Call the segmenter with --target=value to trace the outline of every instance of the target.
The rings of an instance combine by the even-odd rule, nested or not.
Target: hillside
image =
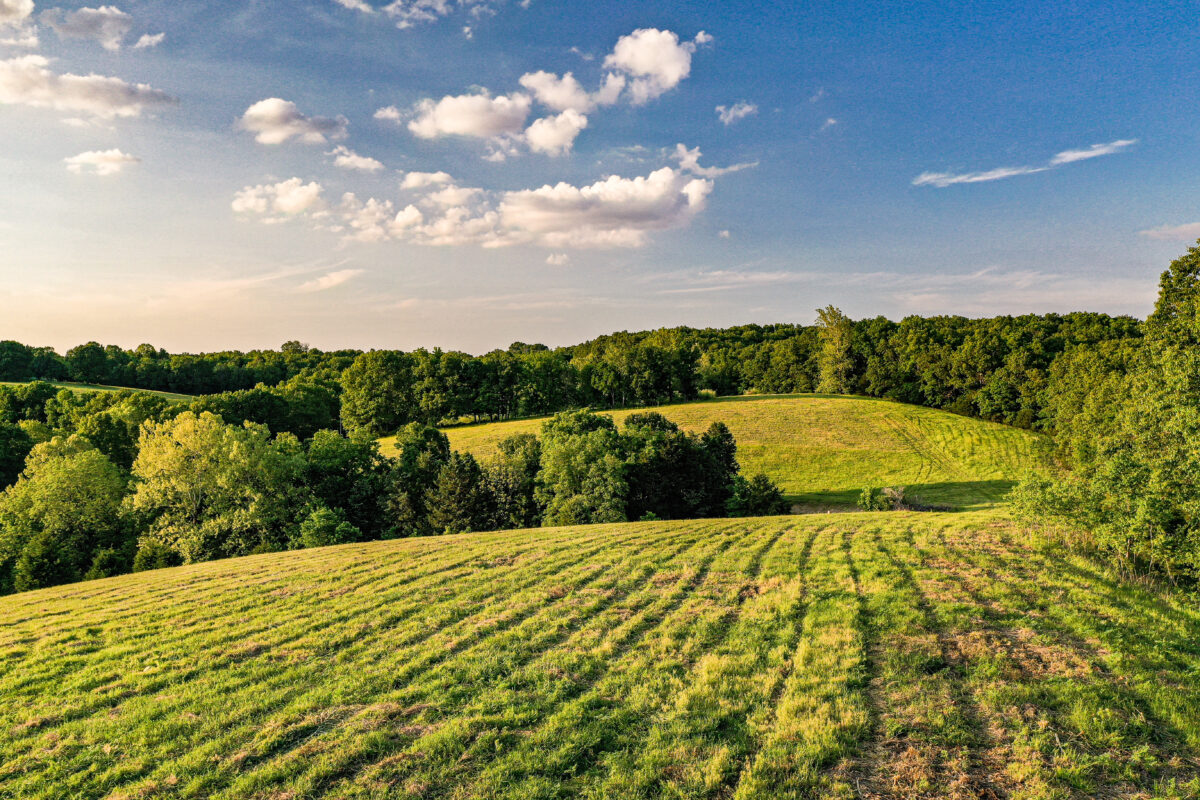
[[[962,508],[980,507],[996,503],[1034,460],[1038,436],[1029,432],[922,407],[858,397],[806,395],[728,397],[706,402],[609,412],[619,424],[628,414],[657,410],[686,430],[701,431],[715,421],[725,421],[737,440],[744,475],[762,471],[779,484],[792,501],[811,506],[851,506],[864,486],[902,486],[928,502]],[[541,418],[446,428],[452,447],[484,458],[492,454],[500,440],[513,434],[540,431]],[[385,438],[382,451],[391,449]]]
[[[162,397],[173,403],[184,403],[191,402],[194,398],[190,395],[161,391],[128,387],[80,383],[64,381],[41,381],[62,389],[68,389],[74,392],[105,392],[130,391],[141,392]],[[0,381],[1,386],[20,386],[23,382]]]
[[[966,514],[889,514],[634,524],[402,540],[257,556],[80,584],[0,598],[0,784],[6,797],[180,797],[265,798],[370,797],[1040,797],[1195,797],[1200,771],[1200,615],[1138,588],[1122,586],[1077,557],[1029,548],[1028,538],[990,512]]]

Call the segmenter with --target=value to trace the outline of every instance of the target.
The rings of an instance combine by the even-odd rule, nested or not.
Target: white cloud
[[[119,50],[126,35],[132,27],[133,19],[130,15],[114,6],[101,6],[97,8],[86,7],[73,11],[65,12],[61,9],[51,9],[41,14],[41,20],[57,32],[61,37],[94,40],[107,50]]]
[[[294,103],[278,98],[268,98],[251,105],[244,113],[239,122],[240,128],[256,134],[256,141],[263,144],[276,145],[281,144],[294,137],[305,143],[314,144],[326,144],[327,139],[342,139],[347,136],[348,121],[342,116],[335,118],[309,117],[300,112]]]
[[[992,181],[1020,175],[1031,174],[1046,171],[1049,167],[1002,167],[982,172],[968,173],[945,173],[925,172],[913,179],[912,185],[917,186],[931,185],[940,189],[951,185]]]
[[[8,46],[33,48],[39,45],[36,28],[28,23],[34,9],[33,0],[0,0],[0,45]]]
[[[744,118],[757,113],[758,109],[757,105],[743,101],[739,101],[731,106],[720,105],[716,106],[715,110],[720,120],[724,125],[728,126]]]
[[[564,252],[550,254],[546,260],[546,264],[553,266],[567,266],[570,262],[570,256]]]
[[[430,139],[451,135],[490,139],[520,133],[531,110],[531,98],[527,95],[518,93],[493,97],[485,91],[477,94],[444,97],[437,102],[426,98],[414,107],[415,118],[408,123],[408,130],[419,138]]]
[[[588,117],[569,108],[556,116],[537,120],[526,130],[525,137],[532,151],[553,155],[562,155],[570,151],[576,138],[588,125]]]
[[[30,17],[34,9],[33,0],[0,0],[0,25],[17,25],[21,24]]]
[[[75,156],[64,159],[67,169],[76,174],[90,173],[99,176],[109,176],[117,174],[129,165],[139,163],[141,159],[125,153],[118,149],[111,149],[104,151],[88,151]]]
[[[835,118],[829,116],[822,124],[819,129],[819,131],[824,131],[836,126],[840,122]]]
[[[1195,241],[1200,239],[1200,221],[1173,226],[1165,225],[1150,229],[1139,231],[1140,235],[1151,239],[1171,241]]]
[[[237,193],[231,205],[235,213],[267,215],[272,214],[295,215],[322,208],[323,204],[321,198],[323,187],[315,182],[305,183],[299,178],[294,178],[271,185],[247,186]]]
[[[383,8],[384,13],[396,20],[396,26],[404,30],[420,22],[430,22],[449,15],[457,9],[469,9],[476,17],[495,12],[485,0],[395,0]]]
[[[435,185],[440,185],[452,183],[454,179],[448,173],[440,171],[436,172],[418,172],[414,171],[406,174],[403,179],[401,185],[402,189],[419,189]]]
[[[1118,140],[1107,144],[1095,144],[1083,149],[1067,150],[1056,154],[1045,166],[1030,166],[1002,167],[980,172],[957,173],[943,172],[924,172],[913,179],[912,186],[931,186],[942,188],[953,185],[993,181],[1011,177],[1048,171],[1066,164],[1121,152],[1136,143],[1138,140]]]
[[[388,106],[377,110],[374,114],[374,118],[380,120],[392,121],[399,122],[402,118],[402,114],[399,109],[394,106]]]
[[[648,233],[683,225],[702,209],[713,185],[710,181],[691,178],[669,167],[664,167],[646,176],[629,179],[613,176],[586,186],[578,187],[565,183],[505,194],[498,207],[502,240],[523,241],[561,248],[634,247],[644,245]]]
[[[642,104],[663,94],[676,86],[690,74],[692,56],[697,46],[711,41],[712,37],[702,32],[691,42],[681,42],[675,32],[648,28],[637,30],[620,38],[611,53],[604,59],[604,68],[622,71],[632,77],[628,87],[633,103]]]
[[[370,172],[376,172],[385,168],[383,163],[373,158],[360,155],[343,145],[325,154],[335,156],[334,164],[338,167],[351,170]]]
[[[375,9],[363,0],[335,0],[335,2],[347,9],[367,13],[374,13]]]
[[[297,292],[306,293],[325,291],[344,284],[363,274],[365,270],[359,269],[344,269],[330,272],[317,278],[308,281],[297,287]]]
[[[1118,140],[1105,144],[1094,144],[1084,149],[1066,150],[1055,155],[1050,161],[1051,165],[1058,165],[1065,164],[1120,152],[1138,142],[1135,140]]]
[[[718,234],[719,237],[723,239],[731,239],[731,232],[728,230],[721,230]]]
[[[521,86],[530,91],[540,103],[556,111],[572,110],[585,113],[591,110],[595,104],[593,99],[569,71],[561,77],[545,71],[524,74],[519,80]]]
[[[578,248],[636,247],[644,244],[651,233],[683,226],[703,209],[713,182],[693,177],[667,166],[643,177],[625,178],[613,176],[582,187],[564,183],[527,190],[491,193],[472,187],[446,186],[422,199],[425,211],[411,204],[399,211],[391,201],[371,198],[364,201],[348,192],[337,207],[330,209],[320,202],[321,186],[294,178],[275,185],[247,187],[237,194],[232,205],[234,212],[259,215],[269,224],[306,211],[314,223],[331,231],[348,230],[348,238],[366,242],[396,240],[431,246],[474,244],[490,248],[529,243],[559,250]]]
[[[702,177],[713,178],[750,168],[756,167],[759,162],[750,162],[737,164],[726,167],[702,167],[698,164],[702,154],[699,148],[688,149],[684,144],[678,143],[672,157],[678,161],[682,170]]]
[[[0,61],[0,104],[20,104],[63,111],[80,112],[106,119],[140,116],[145,109],[167,105],[177,102],[170,95],[144,84],[129,84],[117,78],[95,75],[56,74],[48,69],[49,60],[39,55],[28,55]]]
[[[134,49],[148,49],[156,47],[164,41],[166,37],[166,33],[160,33],[156,34],[143,34],[134,45]]]

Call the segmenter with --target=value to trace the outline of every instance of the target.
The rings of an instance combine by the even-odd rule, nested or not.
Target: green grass
[[[775,481],[792,501],[812,507],[843,507],[854,504],[863,487],[903,486],[928,503],[961,508],[982,508],[999,502],[1026,468],[1034,464],[1038,436],[1029,432],[922,407],[860,397],[795,395],[731,397],[709,401],[655,408],[608,412],[619,423],[630,414],[648,410],[660,412],[687,430],[701,431],[715,421],[725,421],[736,438],[743,474],[762,472]],[[499,441],[512,434],[541,431],[541,418],[446,428],[452,447],[485,458],[493,454]],[[392,449],[387,438],[382,443],[384,453]]]
[[[955,514],[865,514],[633,524],[413,539],[257,556],[60,587],[0,599],[0,798],[731,798],[870,797],[1049,798],[1200,797],[1200,614],[1142,588],[1122,584],[1080,558],[1035,546],[996,511]]]
[[[76,392],[115,392],[125,390],[155,395],[165,398],[173,403],[189,403],[195,398],[190,395],[168,392],[127,387],[80,383],[63,381],[41,381],[56,387],[70,390]],[[7,386],[23,386],[25,382],[0,381],[0,385]]]

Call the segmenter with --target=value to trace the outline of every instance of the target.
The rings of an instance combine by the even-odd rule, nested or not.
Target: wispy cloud
[[[1139,231],[1140,235],[1151,239],[1171,241],[1194,241],[1200,238],[1200,222],[1192,222],[1173,226],[1165,225],[1154,228]]]
[[[363,274],[365,270],[359,269],[344,269],[330,272],[304,283],[297,287],[297,292],[308,293],[325,291],[344,284]]]
[[[1082,149],[1065,150],[1055,155],[1046,165],[1001,167],[985,171],[960,173],[944,172],[924,172],[913,179],[912,185],[944,188],[952,185],[987,182],[1048,171],[1066,164],[1112,154],[1120,153],[1136,143],[1137,139],[1130,139],[1101,144],[1094,144]]]
[[[728,126],[744,118],[758,113],[758,105],[744,101],[740,101],[730,106],[721,105],[716,106],[715,110],[720,120],[724,125]]]

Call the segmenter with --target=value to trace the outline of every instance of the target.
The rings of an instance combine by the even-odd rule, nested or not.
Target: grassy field
[[[194,396],[176,393],[116,386],[58,381],[42,381],[56,387],[68,389],[75,392],[113,392],[126,390],[146,393],[163,397],[174,403],[188,403],[194,400]],[[21,386],[23,382],[0,381],[0,385],[7,386]]]
[[[866,514],[601,526],[403,540],[266,555],[141,574],[0,598],[0,796],[27,798],[738,798],[971,798],[1198,797],[1200,789],[1200,615],[1142,589],[1121,584],[1083,560],[1033,546],[994,511],[961,514]]]
[[[795,395],[722,398],[712,401],[610,413],[619,424],[629,414],[647,410],[659,411],[686,430],[701,431],[715,421],[724,421],[737,439],[743,473],[763,472],[778,483],[792,501],[810,506],[852,506],[864,486],[903,486],[927,502],[961,508],[981,508],[998,502],[1034,459],[1038,437],[1029,432],[922,407],[858,397]],[[445,430],[453,447],[483,458],[493,454],[500,439],[518,433],[541,431],[541,418],[449,428]],[[385,438],[382,451],[391,449]]]

